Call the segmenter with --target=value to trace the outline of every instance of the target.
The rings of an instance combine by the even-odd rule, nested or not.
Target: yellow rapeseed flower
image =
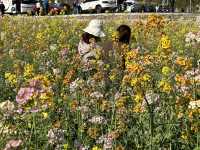
[[[48,113],[46,112],[42,112],[42,116],[43,114],[44,119],[48,118]]]
[[[160,81],[158,87],[159,85],[159,89],[160,87],[162,91],[167,93],[171,92],[172,88],[170,84],[167,80],[162,80]]]
[[[140,80],[138,78],[134,78],[132,79],[131,80],[131,86],[135,86],[138,82]]]
[[[67,144],[63,144],[63,149],[66,150],[68,149],[69,145]]]
[[[112,40],[115,41],[119,39],[119,33],[117,32],[113,32],[112,35]]]
[[[17,78],[16,74],[11,74],[13,73],[6,72],[5,75],[4,75],[6,80],[13,86],[15,86],[17,83]]]
[[[95,146],[91,149],[94,150],[103,150],[97,146]]]
[[[126,67],[129,72],[136,73],[140,73],[143,69],[141,65],[135,63],[133,64],[128,64]]]
[[[114,75],[110,75],[109,77],[111,81],[114,81],[116,78],[116,76]]]
[[[188,138],[187,134],[184,132],[181,133],[181,138],[185,140],[189,139]]]
[[[161,38],[160,42],[161,46],[161,48],[166,49],[170,48],[171,46],[171,42],[168,36],[167,35],[163,35]]]
[[[136,103],[139,103],[144,100],[143,99],[142,93],[138,92],[135,96],[134,101],[135,99]]]
[[[45,87],[49,87],[50,86],[50,82],[47,76],[43,75],[38,75],[33,78],[33,79],[41,81],[42,83]]]
[[[176,65],[177,64],[181,66],[185,66],[186,65],[187,59],[183,57],[177,57],[176,61]]]
[[[137,104],[133,109],[133,112],[138,113],[142,112],[142,109],[141,104]]]
[[[133,50],[126,53],[126,61],[129,61],[137,58],[138,52],[139,51],[135,51]]]
[[[151,77],[150,75],[146,73],[146,74],[143,75],[142,80],[145,81],[150,81]]]
[[[162,74],[166,76],[170,74],[171,73],[171,69],[167,66],[164,66],[162,69]]]
[[[26,64],[24,68],[24,77],[27,77],[25,78],[29,77],[28,78],[34,76],[33,75],[33,73],[34,69],[32,64]]]
[[[175,77],[175,81],[179,84],[182,85],[186,85],[187,81],[188,82],[186,78],[182,75],[177,74]]]

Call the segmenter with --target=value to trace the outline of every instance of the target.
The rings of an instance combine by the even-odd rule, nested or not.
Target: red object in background
[[[58,3],[51,3],[53,4],[49,4],[49,12],[51,12],[54,16],[54,14],[58,14],[64,9],[64,5],[66,4]]]

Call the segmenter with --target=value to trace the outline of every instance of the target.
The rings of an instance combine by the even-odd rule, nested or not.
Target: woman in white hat
[[[88,26],[84,29],[83,28],[84,33],[82,34],[82,38],[79,43],[78,47],[78,51],[82,59],[83,63],[87,64],[88,63],[92,60],[96,59],[97,51],[95,50],[100,49],[100,47],[97,43],[101,41],[101,38],[105,36],[104,32],[102,30],[102,24],[101,20],[99,20],[95,19],[90,21]]]

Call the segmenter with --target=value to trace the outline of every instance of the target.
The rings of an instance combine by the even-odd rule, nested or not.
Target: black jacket
[[[2,13],[3,15],[5,11],[5,5],[4,4],[0,4],[0,10]]]

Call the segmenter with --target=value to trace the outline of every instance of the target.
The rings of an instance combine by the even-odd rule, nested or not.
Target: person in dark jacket
[[[0,16],[3,16],[5,12],[5,6],[1,0],[0,2]]]
[[[43,0],[43,6],[45,15],[49,14],[48,13],[49,5],[49,1],[47,0]]]
[[[171,13],[172,12],[174,12],[175,8],[175,0],[170,0]]]
[[[21,0],[16,0],[16,10],[17,14],[20,14],[21,12]]]
[[[104,43],[103,44],[102,46],[104,51],[103,54],[103,62],[108,65],[113,67],[120,71],[118,73],[118,77],[117,81],[119,84],[115,85],[116,89],[119,89],[121,84],[120,84],[121,82],[126,68],[125,63],[125,50],[128,50],[128,52],[130,48],[131,32],[131,28],[127,25],[123,24],[119,26],[116,31],[117,35],[116,39],[113,40],[115,41],[108,41]],[[111,81],[109,78],[110,73],[111,74],[110,70],[106,70],[104,73],[104,80],[106,84],[106,90],[110,89]]]

